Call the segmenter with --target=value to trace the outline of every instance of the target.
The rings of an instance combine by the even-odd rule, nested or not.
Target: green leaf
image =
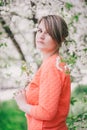
[[[0,0],[0,6],[4,6],[2,5],[4,4],[2,0]]]
[[[5,43],[0,43],[0,47],[4,46],[7,47],[7,44]]]
[[[78,100],[74,97],[72,97],[71,100],[71,105],[74,105],[77,101]]]
[[[0,35],[2,35],[2,32],[0,32]]]
[[[77,23],[79,19],[79,17],[80,16],[76,15],[72,18],[74,18]]]
[[[77,57],[74,53],[73,55],[68,55],[70,56],[66,58],[68,59],[64,59],[66,63],[72,65],[73,66],[76,62]]]
[[[66,2],[65,5],[65,6],[69,11],[73,6],[74,5],[68,2]]]
[[[81,14],[82,13],[78,13],[76,14],[72,17],[73,21],[74,19],[77,23],[79,19],[79,17]]]
[[[86,48],[82,50],[86,51],[84,52],[87,52],[87,48]]]

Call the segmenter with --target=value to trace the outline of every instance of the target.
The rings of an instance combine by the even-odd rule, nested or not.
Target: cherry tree
[[[87,24],[86,17],[86,1],[84,0],[53,0],[5,0],[1,0],[0,3],[0,26],[2,29],[0,37],[0,49],[2,50],[0,53],[0,59],[4,59],[2,58],[5,57],[4,63],[6,63],[6,60],[13,59],[23,61],[25,61],[22,67],[23,70],[27,71],[25,63],[26,62],[28,66],[29,72],[30,74],[31,69],[35,71],[40,64],[41,62],[41,58],[38,51],[35,47],[35,34],[38,21],[39,18],[44,15],[51,14],[56,14],[60,15],[64,18],[68,25],[69,29],[69,35],[65,42],[64,44],[63,42],[63,49],[60,50],[60,52],[63,56],[66,61],[69,65],[71,72],[72,80],[78,82],[82,79],[84,75],[87,75],[87,41],[86,28]],[[12,47],[14,49],[11,51]],[[4,51],[5,53],[7,55],[4,55]],[[0,66],[2,66],[2,62],[1,64]]]

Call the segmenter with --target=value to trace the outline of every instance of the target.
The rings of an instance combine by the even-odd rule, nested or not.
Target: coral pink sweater
[[[59,58],[59,56],[55,55],[53,55],[44,62],[39,69],[33,79],[29,85],[26,90],[26,94],[27,102],[32,105],[33,105],[30,112],[30,116],[29,114],[26,115],[27,117],[28,130],[66,130],[68,129],[66,125],[66,119],[69,111],[70,97],[70,77],[69,73],[66,73],[66,67],[65,63],[61,62],[58,62],[57,58]]]

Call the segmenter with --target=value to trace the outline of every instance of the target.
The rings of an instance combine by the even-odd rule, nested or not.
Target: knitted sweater
[[[41,66],[35,75],[33,79],[26,89],[26,95],[27,103],[31,104],[32,106],[30,113],[30,116],[28,113],[26,116],[27,118],[28,130],[66,130],[68,129],[66,125],[66,119],[69,111],[70,97],[70,74],[65,72],[68,70],[65,63],[63,62],[61,62],[61,60],[60,56],[56,55],[52,55],[54,56],[49,57]]]

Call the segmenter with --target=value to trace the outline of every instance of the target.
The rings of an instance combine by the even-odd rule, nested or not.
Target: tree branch
[[[2,25],[3,28],[8,35],[10,37],[17,49],[17,50],[21,56],[21,59],[25,61],[26,61],[25,57],[21,49],[21,48],[18,43],[14,37],[14,35],[10,29],[9,26],[6,26],[6,22],[3,18],[3,17],[0,16],[0,21]]]

